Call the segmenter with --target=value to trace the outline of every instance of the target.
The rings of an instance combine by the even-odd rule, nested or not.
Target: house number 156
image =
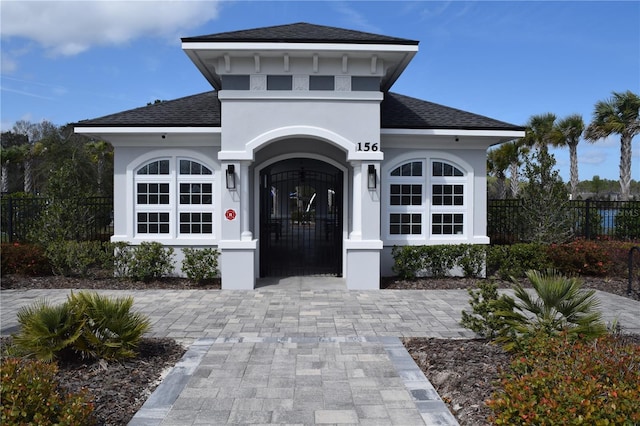
[[[378,151],[378,143],[372,143],[368,142],[362,143],[358,142],[360,143],[357,143],[357,151],[366,151],[364,152],[370,151],[374,151],[372,152]]]

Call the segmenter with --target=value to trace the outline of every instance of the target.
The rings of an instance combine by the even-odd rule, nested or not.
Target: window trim
[[[462,159],[450,153],[439,151],[410,151],[396,157],[382,168],[383,183],[381,190],[381,237],[386,245],[410,245],[460,243],[474,240],[473,226],[474,216],[474,168]],[[391,184],[400,183],[407,178],[411,179],[416,177],[396,176],[391,176],[391,171],[404,164],[416,161],[423,161],[423,170],[422,183],[423,187],[422,220],[422,233],[410,235],[390,234],[390,215],[397,212],[390,203],[390,192]],[[432,204],[434,184],[453,185],[463,184],[463,204],[459,206],[436,206]],[[432,214],[463,213],[463,234],[432,234]],[[432,176],[432,163],[438,161],[453,165],[463,172],[463,176]]]
[[[160,150],[141,156],[130,162],[127,168],[127,191],[130,208],[127,213],[127,240],[135,242],[152,240],[165,241],[173,241],[177,244],[201,244],[205,241],[209,244],[215,244],[219,234],[220,220],[217,216],[220,209],[219,190],[218,186],[219,178],[219,165],[209,158],[205,158],[201,152],[188,150]],[[169,204],[137,204],[137,187],[138,183],[169,183]],[[192,183],[211,184],[211,204],[180,204],[180,183]],[[169,213],[169,220],[170,228],[168,234],[138,233],[138,213]],[[212,213],[212,233],[180,233],[180,213]],[[137,171],[151,162],[169,159],[169,175],[138,175]],[[180,160],[186,160],[198,163],[210,170],[212,174],[180,174]]]

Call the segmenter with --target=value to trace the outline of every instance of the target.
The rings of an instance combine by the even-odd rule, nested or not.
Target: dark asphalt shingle
[[[436,129],[495,130],[523,130],[518,126],[473,113],[414,98],[394,93],[387,92],[381,106],[381,128]]]
[[[221,107],[216,90],[189,96],[142,107],[109,115],[94,119],[80,121],[74,125],[82,127],[130,127],[219,127],[221,122]]]
[[[303,23],[290,24],[214,34],[182,38],[182,42],[236,42],[240,43],[255,42],[290,43],[330,43],[387,44],[418,45],[418,41],[363,32],[327,26]]]
[[[81,127],[221,127],[221,105],[215,90],[203,93],[117,113],[89,120],[83,120],[74,125]],[[521,130],[521,127],[476,114],[395,93],[387,92],[381,105],[381,128],[432,129]]]

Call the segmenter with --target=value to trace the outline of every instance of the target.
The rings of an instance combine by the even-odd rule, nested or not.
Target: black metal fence
[[[569,202],[566,208],[568,217],[573,225],[572,233],[575,238],[581,238],[592,239],[600,237],[622,240],[635,240],[640,239],[640,201],[609,201],[587,200],[576,200]],[[523,209],[521,199],[493,199],[488,201],[487,232],[493,244],[510,244],[525,241],[527,233],[524,228],[526,221],[522,220]]]
[[[640,201],[613,201],[577,200],[568,202],[567,212],[574,226],[572,230],[575,237],[591,239],[602,237],[623,240],[640,240]],[[40,217],[52,204],[51,199],[40,197],[32,197],[18,198],[4,195],[0,200],[1,225],[0,232],[2,242],[28,241],[33,228],[41,225]],[[113,234],[113,199],[109,197],[89,197],[72,200],[65,205],[79,213],[72,225],[78,238],[88,240],[106,240]],[[522,219],[523,209],[520,199],[493,199],[488,201],[487,232],[493,244],[510,244],[525,241],[527,233]]]
[[[4,196],[0,199],[1,219],[1,242],[28,242],[32,235],[40,230],[45,224],[42,218],[42,214],[48,214],[55,219],[65,223],[55,223],[51,226],[65,226],[70,229],[75,239],[86,240],[108,240],[113,232],[113,199],[109,197],[96,197],[78,198],[54,201],[44,197],[20,197]]]

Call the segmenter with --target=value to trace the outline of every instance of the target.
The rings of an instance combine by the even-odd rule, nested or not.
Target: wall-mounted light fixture
[[[376,166],[371,164],[369,165],[368,166],[368,189],[372,190],[377,188],[377,172],[375,167]]]
[[[236,188],[235,169],[235,165],[231,164],[227,166],[226,175],[226,188],[230,190],[235,190]]]

